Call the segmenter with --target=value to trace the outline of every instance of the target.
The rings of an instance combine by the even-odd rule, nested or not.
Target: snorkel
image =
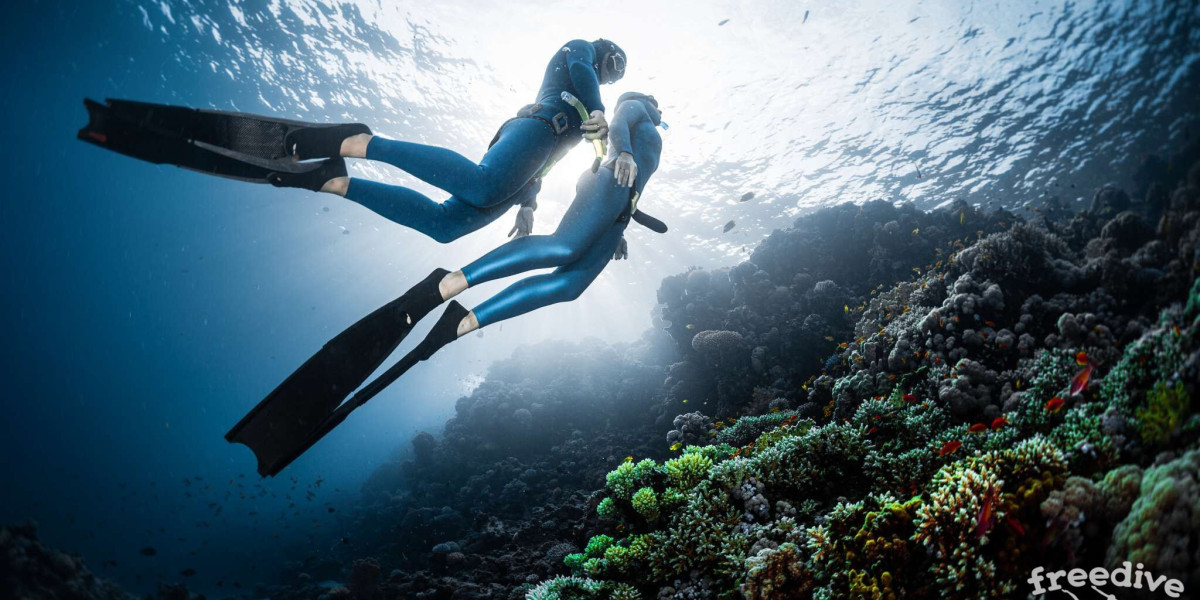
[[[586,107],[576,96],[567,91],[561,92],[561,98],[570,104],[576,109],[580,116],[581,120],[587,121],[590,117]],[[592,173],[596,173],[603,159],[607,152],[604,140],[600,139],[592,140],[595,155],[595,159],[591,168]]]

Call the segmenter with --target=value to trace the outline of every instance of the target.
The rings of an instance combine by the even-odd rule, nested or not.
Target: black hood
[[[603,39],[599,39],[592,42],[596,58],[596,61],[593,66],[599,76],[601,63],[605,57],[612,53],[619,54],[625,66],[617,79],[618,80],[624,76],[624,73],[627,68],[627,55],[619,46],[610,40]]]

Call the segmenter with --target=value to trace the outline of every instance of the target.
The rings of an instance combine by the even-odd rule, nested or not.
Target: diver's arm
[[[631,131],[643,120],[651,121],[650,116],[641,102],[628,101],[620,104],[610,128],[609,134],[611,146],[618,154],[613,166],[616,182],[620,185],[627,187],[633,187],[637,176],[638,167],[633,156]]]
[[[599,87],[599,76],[594,65],[596,61],[595,50],[591,43],[583,40],[572,40],[566,44],[565,48],[569,51],[567,57],[568,70],[575,94],[584,104],[589,112],[605,110],[601,97]]]
[[[642,120],[651,121],[650,116],[640,101],[627,101],[620,104],[612,121],[609,125],[609,142],[612,149],[619,153],[633,154],[631,132]]]

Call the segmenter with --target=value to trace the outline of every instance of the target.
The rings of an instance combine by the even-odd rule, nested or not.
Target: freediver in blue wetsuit
[[[555,267],[553,272],[520,280],[470,311],[453,301],[427,337],[414,351],[422,361],[451,341],[474,330],[556,303],[575,300],[591,284],[611,259],[628,257],[623,235],[647,182],[658,167],[662,141],[656,128],[662,121],[657,101],[651,96],[630,92],[620,97],[609,132],[609,155],[597,173],[585,172],[578,181],[576,196],[555,232],[549,235],[535,235],[512,240],[453,273],[438,269],[405,296],[430,298],[435,304],[448,300],[468,288],[482,283],[532,270]]]
[[[522,108],[516,117],[503,124],[479,164],[445,148],[375,137],[363,125],[353,124],[296,130],[285,141],[297,159],[332,157],[319,169],[301,174],[277,173],[270,178],[271,183],[285,187],[298,187],[341,195],[394,222],[416,230],[440,242],[447,243],[479,229],[498,218],[513,205],[522,204],[512,233],[529,235],[542,176],[582,138],[603,140],[609,131],[598,86],[618,81],[625,73],[626,53],[609,40],[573,40],[561,48],[549,62],[536,103]],[[452,195],[441,204],[411,189],[347,176],[343,156],[386,162]],[[561,95],[565,91],[577,97],[591,113],[586,121]]]

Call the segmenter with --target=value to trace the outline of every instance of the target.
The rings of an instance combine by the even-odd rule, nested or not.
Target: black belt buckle
[[[550,122],[556,136],[561,135],[569,129],[569,122],[566,113],[561,112],[553,116]]]

